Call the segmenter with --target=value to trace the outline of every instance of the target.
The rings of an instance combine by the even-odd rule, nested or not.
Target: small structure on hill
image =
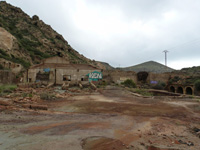
[[[89,78],[88,74],[89,74],[95,71],[97,72],[101,72],[101,70],[93,66],[86,64],[70,64],[66,59],[56,56],[54,57],[48,58],[46,59],[40,64],[30,67],[27,72],[27,82],[40,82],[48,84],[52,83],[57,84],[62,84],[66,82],[74,83],[83,82],[89,82]]]

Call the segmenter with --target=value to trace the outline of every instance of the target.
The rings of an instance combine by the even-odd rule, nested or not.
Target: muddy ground
[[[48,105],[48,110],[35,110],[18,106],[12,107],[4,106],[0,106],[0,150],[128,150],[200,150],[200,103],[198,99],[170,97],[150,97],[146,98],[134,96],[131,92],[123,88],[108,86],[106,88],[97,90],[89,93],[87,92],[81,92],[77,93],[70,92],[70,96],[53,100],[46,101],[44,100],[38,102],[39,105]],[[9,102],[9,98],[5,100]]]

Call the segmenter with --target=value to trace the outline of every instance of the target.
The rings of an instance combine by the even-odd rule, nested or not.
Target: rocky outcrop
[[[19,56],[22,54],[18,53],[19,48],[17,40],[14,36],[4,29],[5,28],[0,27],[0,49],[5,50],[5,52],[9,54],[9,55],[13,54],[11,55]]]
[[[64,57],[72,63],[77,63],[94,64],[94,62],[80,54],[70,46],[66,40],[49,25],[45,24],[39,17],[35,15],[31,17],[26,14],[19,8],[13,6],[9,4],[4,1],[0,1],[0,57],[13,62],[22,64],[25,67],[29,67],[30,65],[40,63],[42,59],[48,58],[49,57],[58,55]]]
[[[12,50],[16,42],[16,38],[13,36],[3,28],[0,27],[0,48],[6,50]]]

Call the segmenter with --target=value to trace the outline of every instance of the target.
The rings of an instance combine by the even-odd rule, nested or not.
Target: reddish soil
[[[122,88],[109,86],[104,89],[99,89],[98,91],[88,92],[81,91],[72,93],[72,92],[67,91],[63,94],[68,95],[59,99],[47,101],[41,100],[33,103],[43,106],[48,106],[48,110],[33,110],[29,108],[22,108],[20,104],[9,106],[0,106],[0,149],[19,150],[52,150],[56,149],[63,150],[142,150],[196,150],[200,149],[200,130],[200,102],[196,99],[188,99],[184,98],[178,100],[173,97],[153,97],[145,98],[133,96],[128,90]]]

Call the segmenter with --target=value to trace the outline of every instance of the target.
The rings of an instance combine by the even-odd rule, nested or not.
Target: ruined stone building
[[[92,72],[96,71],[100,72],[101,70],[93,66],[85,64],[71,64],[66,60],[63,58],[56,56],[57,57],[53,57],[45,59],[42,63],[31,67],[27,70],[27,74],[26,79],[29,83],[40,82],[42,82],[48,84],[52,83],[57,84],[62,84],[65,82],[75,83],[82,82],[87,82],[89,81],[89,77],[88,74]]]
[[[2,58],[0,58],[0,83],[6,84],[10,84],[18,82],[19,79],[16,78],[17,74],[19,74],[22,69],[23,68],[21,64],[14,63],[10,61],[8,61]]]
[[[8,69],[13,73],[18,74],[22,69],[23,68],[21,64],[14,63],[10,61],[6,60],[2,58],[0,58],[0,64],[3,68]]]

